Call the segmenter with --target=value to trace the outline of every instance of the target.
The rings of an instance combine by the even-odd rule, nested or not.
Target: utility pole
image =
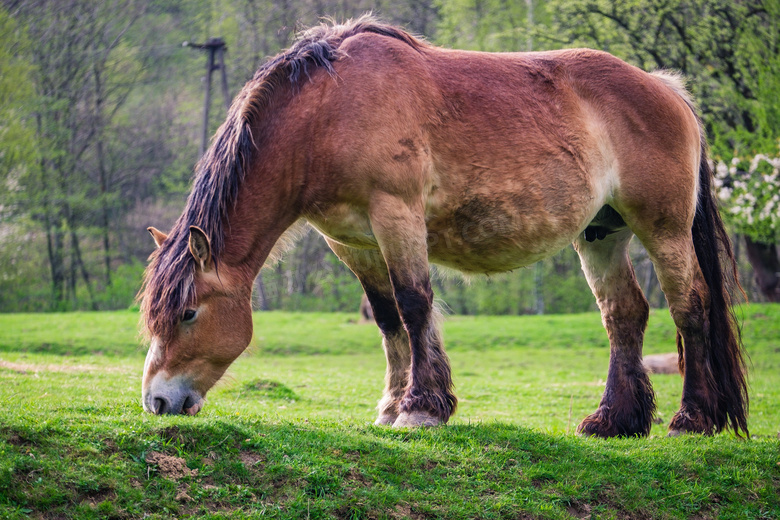
[[[200,158],[204,155],[209,136],[208,127],[211,98],[211,79],[212,73],[216,70],[221,70],[221,83],[225,106],[229,110],[230,102],[228,91],[227,76],[224,61],[224,54],[227,49],[226,44],[222,38],[210,38],[203,45],[185,41],[183,45],[207,51],[208,53],[206,67],[205,96],[201,144],[199,154]]]
[[[533,51],[533,41],[532,32],[534,24],[533,10],[534,8],[533,4],[533,0],[526,0],[527,14],[527,27],[528,31],[527,38],[527,51]]]

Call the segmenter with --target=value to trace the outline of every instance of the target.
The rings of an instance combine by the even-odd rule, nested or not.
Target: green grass
[[[666,424],[678,406],[682,384],[679,376],[653,375],[660,422],[646,439],[585,440],[572,434],[578,422],[597,407],[606,374],[609,350],[598,314],[530,317],[447,317],[444,332],[460,404],[448,427],[398,431],[371,425],[383,383],[384,360],[375,326],[356,324],[356,314],[256,313],[254,342],[211,393],[203,411],[196,417],[153,417],[141,412],[140,379],[145,351],[137,336],[137,315],[131,312],[0,315],[0,518],[166,518],[170,517],[261,518],[780,518],[780,305],[750,305],[742,309],[744,340],[751,357],[751,441],[740,441],[728,432],[714,437],[665,438]],[[653,312],[646,336],[646,354],[674,351],[674,330],[666,311]],[[190,472],[173,473],[154,453],[185,463]]]

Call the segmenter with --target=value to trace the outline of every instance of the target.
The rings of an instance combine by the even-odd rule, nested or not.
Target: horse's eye
[[[192,309],[188,309],[184,311],[182,318],[182,322],[188,322],[192,321],[195,317],[196,315],[196,311]]]

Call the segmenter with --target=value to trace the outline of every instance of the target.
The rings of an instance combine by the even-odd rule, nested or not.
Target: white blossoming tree
[[[722,213],[738,233],[744,236],[748,258],[754,270],[756,281],[762,293],[771,301],[780,302],[780,258],[777,245],[780,240],[780,154],[774,157],[763,154],[758,154],[748,159],[733,158],[729,164],[722,161],[715,165],[715,187],[723,205]]]

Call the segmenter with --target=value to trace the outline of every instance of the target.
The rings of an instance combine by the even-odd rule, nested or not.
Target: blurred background
[[[780,301],[778,242],[780,234],[780,190],[778,186],[780,110],[780,1],[637,0],[614,2],[599,0],[273,0],[3,0],[0,4],[0,312],[116,309],[133,307],[152,242],[145,228],[151,225],[167,231],[183,209],[202,142],[205,106],[209,106],[206,133],[212,135],[226,115],[225,89],[230,100],[266,59],[289,46],[296,32],[328,15],[339,21],[371,11],[383,20],[399,25],[439,46],[490,51],[525,51],[584,46],[606,50],[646,70],[665,68],[683,72],[704,116],[716,172],[716,187],[739,261],[741,281],[751,301]],[[570,246],[552,258],[512,273],[469,280],[433,271],[434,292],[452,312],[463,314],[529,314],[581,312],[597,308]],[[254,305],[259,310],[357,311],[361,297],[361,286],[315,231],[309,231],[281,263],[265,268],[256,282]],[[632,251],[638,278],[653,308],[666,305],[647,255],[635,240]],[[207,73],[209,56],[219,68]],[[210,100],[204,94],[211,83]]]

